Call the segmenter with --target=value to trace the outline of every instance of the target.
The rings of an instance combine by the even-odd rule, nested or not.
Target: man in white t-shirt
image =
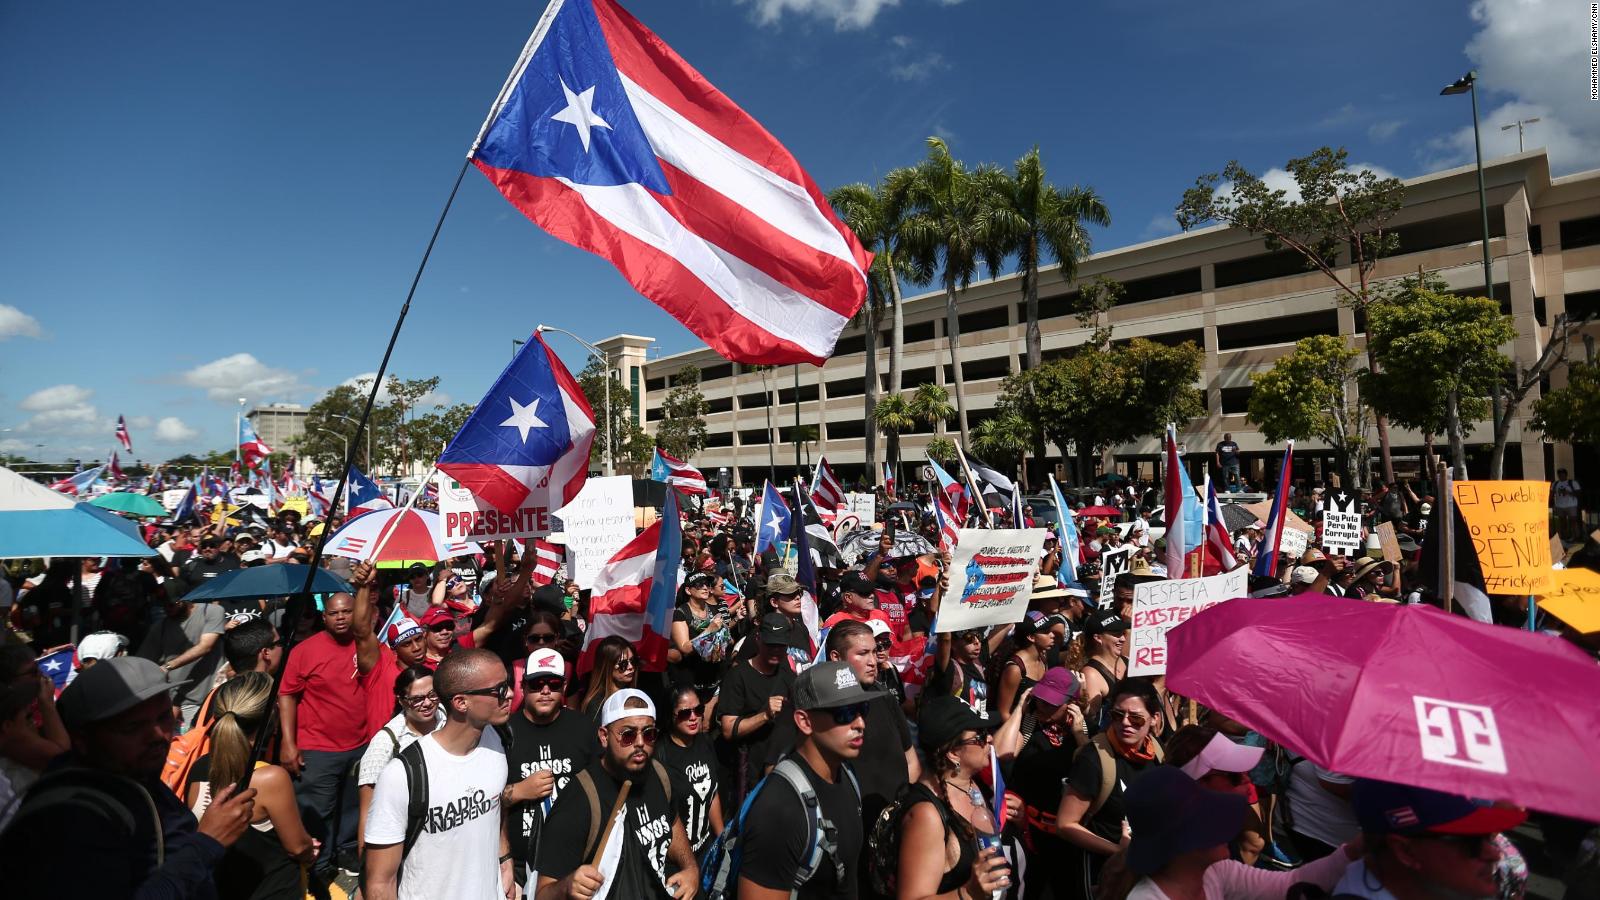
[[[1558,477],[1552,488],[1552,502],[1558,523],[1559,535],[1566,540],[1577,540],[1582,538],[1580,523],[1581,515],[1581,486],[1576,480],[1569,478],[1567,469],[1558,469],[1557,473]]]
[[[478,900],[513,899],[516,887],[500,801],[508,777],[505,749],[494,726],[506,724],[511,712],[512,685],[498,656],[482,649],[458,649],[442,660],[434,675],[434,689],[448,718],[441,728],[402,751],[402,756],[420,752],[427,771],[427,809],[412,847],[405,847],[408,830],[409,780],[402,757],[387,764],[375,787],[365,834],[367,883],[363,895],[370,900],[421,900],[444,897]]]
[[[411,564],[407,570],[408,584],[396,588],[396,601],[404,605],[408,616],[420,621],[432,605],[433,569],[425,563],[417,562]]]

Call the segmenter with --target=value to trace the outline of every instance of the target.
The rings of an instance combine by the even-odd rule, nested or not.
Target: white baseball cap
[[[565,679],[565,662],[562,656],[558,651],[547,648],[542,648],[531,653],[527,659],[523,678],[528,679],[540,676],[553,676]]]
[[[878,619],[871,619],[866,623],[874,638],[885,635],[891,635],[890,627],[884,622]]]
[[[1193,759],[1181,767],[1182,771],[1196,781],[1212,771],[1241,773],[1251,771],[1264,754],[1264,747],[1251,747],[1235,743],[1220,733],[1214,735],[1204,749]]]
[[[1318,571],[1314,567],[1306,565],[1294,567],[1291,578],[1291,582],[1299,584],[1311,584],[1315,582],[1319,575]]]
[[[647,716],[654,719],[656,715],[655,706],[647,694],[640,690],[632,688],[626,688],[611,694],[605,701],[601,709],[600,726],[606,727],[621,719],[639,716]],[[627,703],[634,698],[643,701],[645,707],[624,708]]]

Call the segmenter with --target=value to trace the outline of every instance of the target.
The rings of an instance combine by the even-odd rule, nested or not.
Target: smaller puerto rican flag
[[[935,514],[939,531],[938,549],[941,553],[951,551],[958,545],[959,537],[959,525],[954,513],[950,508],[948,500],[941,492],[933,496]]]
[[[1221,571],[1230,571],[1238,565],[1223,517],[1222,510],[1215,488],[1215,483],[1207,476],[1207,505],[1206,542],[1208,550],[1207,560],[1215,560]]]
[[[49,487],[60,492],[75,496],[87,490],[101,475],[107,468],[103,465],[89,470],[85,470],[50,484]]]
[[[682,547],[682,533],[676,492],[668,491],[661,517],[612,557],[594,580],[590,603],[591,620],[577,665],[580,674],[593,669],[595,646],[606,636],[619,635],[631,642],[639,657],[642,671],[659,672],[666,670],[672,615],[676,600]]]
[[[115,432],[115,436],[126,452],[133,453],[133,448],[131,442],[131,437],[127,428],[124,417],[119,415]]]
[[[575,498],[586,481],[591,447],[595,434],[595,417],[579,385],[537,331],[514,356],[438,459],[438,469],[492,507],[513,516],[528,503],[554,512]]]
[[[883,482],[886,495],[891,498],[895,496],[895,487],[896,483],[894,473],[888,462],[883,463]]]
[[[991,743],[989,747],[989,779],[992,789],[993,816],[997,829],[1003,830],[1007,822],[1007,812],[1005,800],[1006,788],[994,747]]]
[[[928,462],[934,472],[941,489],[949,501],[949,508],[954,512],[956,521],[963,524],[966,520],[968,511],[968,498],[966,489],[957,481],[936,461],[929,457]]]
[[[119,464],[117,453],[113,451],[110,461],[107,467],[106,473],[109,479],[113,482],[125,481],[125,477]]]
[[[74,645],[67,645],[38,658],[36,662],[39,671],[51,679],[57,696],[69,682],[74,671],[75,649]]]
[[[274,451],[257,436],[249,419],[241,417],[239,421],[239,432],[238,447],[246,466],[254,467],[260,459],[267,457]]]
[[[845,503],[845,492],[825,457],[819,457],[813,479],[811,489],[811,499],[825,519]]]
[[[348,470],[346,507],[350,515],[357,515],[361,513],[379,509],[391,508],[395,505],[390,501],[385,491],[370,478],[353,466]]]
[[[559,573],[565,554],[564,546],[537,538],[534,542],[534,569],[530,580],[537,586],[549,585]]]
[[[195,486],[191,486],[187,491],[173,512],[171,518],[174,523],[181,524],[192,519],[198,519],[196,507],[197,501],[197,490]]]
[[[1293,441],[1286,442],[1284,457],[1280,469],[1277,488],[1267,521],[1263,539],[1256,552],[1252,574],[1262,577],[1277,577],[1279,551],[1287,511],[1286,502],[1290,489],[1293,452]]]
[[[1076,583],[1076,571],[1080,561],[1081,543],[1072,512],[1067,504],[1053,475],[1049,479],[1052,492],[1052,497],[1058,512],[1056,530],[1062,557],[1056,576],[1057,583],[1064,588]]]
[[[791,530],[792,513],[781,494],[770,482],[765,482],[761,499],[757,507],[757,533],[755,551],[757,558],[769,548],[786,540]]]
[[[707,493],[706,480],[699,469],[673,457],[657,447],[654,452],[650,470],[652,480],[667,483],[687,495],[703,495]]]

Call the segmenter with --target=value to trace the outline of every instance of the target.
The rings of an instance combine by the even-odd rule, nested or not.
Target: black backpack
[[[885,807],[871,825],[863,860],[867,882],[877,895],[896,896],[899,859],[899,841],[902,833],[905,811],[924,798],[931,802],[939,816],[946,836],[953,829],[946,805],[927,788],[919,783],[910,783],[901,787],[895,800]],[[913,791],[920,791],[922,797],[911,797]]]
[[[738,894],[738,877],[743,855],[742,835],[747,817],[757,795],[772,778],[777,777],[789,782],[801,801],[803,811],[810,826],[808,842],[801,871],[797,873],[795,889],[790,892],[791,898],[798,896],[798,887],[808,882],[816,874],[824,859],[830,860],[837,881],[843,882],[845,867],[838,854],[837,829],[833,822],[821,816],[820,803],[806,775],[797,762],[786,756],[775,765],[771,772],[760,780],[746,797],[735,820],[727,824],[708,850],[701,873],[701,892],[712,900],[727,900]],[[852,786],[859,806],[861,795],[858,779],[847,764],[840,767]]]

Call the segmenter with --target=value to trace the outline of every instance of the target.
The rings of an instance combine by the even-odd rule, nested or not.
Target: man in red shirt
[[[287,660],[279,697],[283,766],[299,778],[296,788],[298,806],[309,812],[307,826],[322,842],[316,867],[323,879],[331,876],[334,865],[356,874],[357,787],[352,773],[372,733],[367,730],[367,700],[354,633],[354,598],[345,592],[328,595],[321,610],[324,628],[292,648]]]
[[[852,620],[864,623],[874,619],[884,622],[894,632],[894,624],[884,612],[877,608],[876,588],[874,584],[859,574],[849,573],[841,580],[841,594],[842,608],[824,621],[823,628],[830,628],[839,621]]]
[[[382,636],[375,633],[376,611],[371,604],[377,590],[373,565],[364,562],[355,567],[350,582],[357,587],[352,627],[357,653],[357,665],[366,695],[366,732],[370,738],[394,715],[396,699],[393,687],[401,671],[409,667],[424,665],[426,653],[426,633],[422,625],[406,616],[389,626]]]

